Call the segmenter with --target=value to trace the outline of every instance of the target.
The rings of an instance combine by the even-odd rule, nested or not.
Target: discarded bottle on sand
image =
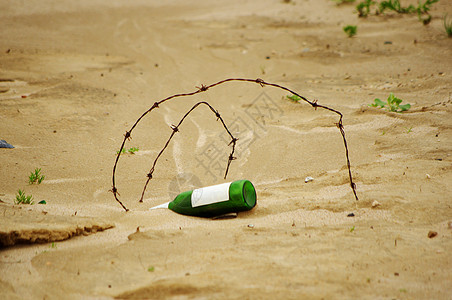
[[[174,200],[152,208],[150,209],[163,208],[168,208],[178,213],[186,215],[204,217],[213,217],[236,212],[251,210],[256,204],[256,192],[254,187],[250,181],[246,180],[239,180],[231,182],[197,189],[180,193]]]

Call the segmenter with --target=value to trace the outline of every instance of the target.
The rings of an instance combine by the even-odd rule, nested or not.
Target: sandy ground
[[[452,299],[452,187],[452,40],[445,35],[442,20],[444,13],[452,14],[452,2],[442,0],[432,7],[432,22],[424,27],[414,15],[382,15],[359,19],[353,7],[324,0],[265,1],[37,1],[0,1],[0,137],[16,147],[0,150],[0,251],[0,299],[90,299],[129,298],[142,299]],[[223,128],[204,106],[191,113],[157,165],[143,203],[138,202],[150,166],[171,132],[170,125],[177,123],[186,111],[198,101],[207,101],[218,110],[240,142],[227,181],[247,178],[255,184],[258,196],[258,207],[233,219],[213,220],[182,216],[168,210],[148,211],[150,207],[170,200],[182,190],[225,182],[222,177],[230,149]],[[125,147],[139,147],[138,153],[121,155],[116,178],[121,201],[131,210],[126,213],[111,194],[113,164],[125,132],[155,101],[230,77],[259,78],[286,86],[304,96],[342,112],[359,201],[355,201],[349,185],[343,144],[333,113],[288,101],[283,91],[253,83],[226,83],[199,95],[167,101],[142,120]],[[386,99],[391,92],[413,107],[403,114],[367,107],[375,98]],[[36,203],[44,199],[47,204],[13,205],[18,188],[33,196]],[[46,178],[41,185],[28,185],[28,174],[39,167]],[[358,35],[349,39],[341,29],[348,24],[358,25]],[[315,181],[303,182],[308,175]]]

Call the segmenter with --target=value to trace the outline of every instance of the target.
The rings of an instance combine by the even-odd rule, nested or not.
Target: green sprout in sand
[[[348,26],[343,27],[343,31],[349,36],[347,37],[354,37],[352,36],[356,35],[357,31],[357,26],[350,25],[346,25]]]
[[[30,204],[30,205],[34,204],[33,197],[32,195],[25,195],[25,192],[19,189],[16,195],[15,205],[16,204]]]
[[[448,37],[452,37],[452,19],[451,21],[448,17],[447,19],[447,13],[444,17],[443,22],[444,20],[444,27],[446,32],[448,36]]]
[[[376,4],[376,2],[372,0],[365,0],[361,2],[356,6],[356,10],[358,11],[358,16],[361,17],[367,17],[367,16],[370,12],[370,6]]]
[[[40,184],[45,178],[45,176],[41,174],[41,168],[36,168],[33,173],[32,171],[29,176],[29,184],[33,184],[35,183]]]
[[[411,108],[411,104],[407,104],[401,105],[402,100],[398,98],[392,93],[391,92],[388,98],[386,103],[378,98],[376,98],[373,103],[368,106],[375,107],[384,108],[388,111],[402,113],[400,112],[406,111]]]
[[[296,103],[300,103],[300,100],[302,100],[299,96],[295,95],[291,95],[291,96],[286,95],[286,98],[292,102]]]
[[[139,151],[139,148],[137,147],[131,147],[131,149],[130,147],[127,151],[124,147],[121,151],[122,154],[130,153],[131,154],[135,154],[135,152]],[[117,151],[117,155],[119,152],[120,151]]]

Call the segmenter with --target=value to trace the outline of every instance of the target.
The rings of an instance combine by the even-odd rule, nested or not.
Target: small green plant
[[[50,248],[56,249],[57,248],[57,244],[54,242],[52,242],[50,246]]]
[[[440,0],[427,0],[423,3],[422,4],[419,0],[418,8],[417,6],[416,11],[417,12],[420,20],[422,20],[421,15],[423,14],[427,14],[430,21],[431,17],[431,14],[430,16],[429,12],[431,8],[431,5],[439,1]]]
[[[413,13],[417,10],[416,9],[413,5],[409,5],[408,7],[402,7],[399,1],[400,0],[390,0],[386,1],[381,1],[379,5],[379,12],[382,13],[387,9],[394,11],[398,13]]]
[[[40,184],[45,178],[45,176],[43,175],[41,175],[41,168],[36,168],[33,173],[32,171],[29,176],[29,184],[33,184],[35,183]]]
[[[361,17],[367,17],[370,12],[370,7],[375,4],[376,4],[376,2],[372,0],[365,0],[361,2],[356,6],[356,10],[358,11],[358,16]]]
[[[406,7],[402,7],[399,0],[388,0],[386,1],[381,1],[379,5],[379,9],[378,13],[383,13],[386,9],[394,11],[398,13],[405,14],[416,13],[417,11],[419,21],[420,21],[425,25],[429,24],[432,18],[429,12],[430,8],[431,10],[431,5],[439,1],[440,0],[427,0],[422,4],[420,0],[417,7],[410,5]],[[426,18],[422,16],[427,15]]]
[[[301,99],[301,98],[295,95],[291,95],[291,96],[286,95],[286,98],[295,103],[299,103]]]
[[[350,228],[350,232],[353,232],[355,230],[355,226],[353,226]]]
[[[137,147],[130,147],[132,148],[128,149],[128,152],[132,154],[133,154],[138,151],[139,151],[139,148]]]
[[[121,151],[122,154],[130,153],[131,154],[135,154],[135,152],[139,151],[139,148],[137,147],[131,147],[131,149],[130,147],[127,151],[124,147]],[[117,155],[119,152],[120,151],[117,151]]]
[[[401,14],[406,14],[417,13],[419,20],[425,25],[429,24],[432,18],[429,12],[431,5],[439,1],[440,0],[426,0],[423,3],[419,0],[418,6],[410,5],[406,7],[402,6],[399,0],[383,0],[378,5],[378,9],[376,10],[376,14],[384,13],[387,9]],[[366,17],[370,12],[372,6],[377,4],[376,1],[370,0],[364,0],[356,6],[356,10],[358,11],[359,17]],[[425,18],[424,15],[428,15]]]
[[[444,27],[446,32],[448,36],[448,37],[452,37],[452,20],[451,20],[447,18],[447,13],[444,17]]]
[[[348,26],[343,27],[343,31],[349,36],[347,37],[354,37],[352,36],[356,35],[357,31],[357,26],[350,25],[346,25]]]
[[[399,99],[400,98],[395,97],[393,93],[390,93],[389,98],[388,96],[387,102],[384,102],[377,98],[373,101],[375,102],[371,104],[368,106],[375,107],[384,108],[389,111],[394,112],[401,112],[406,111],[411,108],[411,105],[409,104],[400,105],[403,100]]]
[[[432,18],[430,14],[429,15],[430,6],[435,3],[439,1],[440,0],[426,0],[422,5],[420,1],[419,0],[419,4],[417,8],[416,9],[416,13],[417,11],[419,21],[420,21],[425,25],[429,24]],[[425,14],[428,16],[424,18],[422,16]]]
[[[32,195],[25,195],[25,192],[19,189],[16,195],[15,205],[16,204],[30,204],[30,205],[34,204],[34,203]]]
[[[411,126],[412,127],[407,128],[409,127],[405,127],[405,128],[407,131],[406,132],[407,134],[411,132],[412,132],[413,127]]]
[[[153,266],[149,266],[147,270],[149,272],[154,272],[155,271],[155,267]]]

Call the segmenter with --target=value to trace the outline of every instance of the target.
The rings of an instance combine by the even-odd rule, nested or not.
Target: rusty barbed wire
[[[227,127],[224,121],[218,111],[213,108],[210,104],[204,101],[202,101],[195,104],[182,118],[177,125],[171,125],[172,132],[169,138],[162,149],[158,154],[154,161],[150,170],[147,176],[148,178],[143,189],[141,197],[139,202],[143,202],[144,195],[148,184],[151,179],[152,179],[156,164],[158,160],[168,146],[173,137],[174,137],[175,133],[179,132],[179,127],[190,113],[195,109],[202,104],[206,105],[215,115],[217,119],[217,121],[220,120],[224,128],[231,138],[231,141],[228,146],[232,144],[232,149],[228,162],[224,178],[226,178],[229,169],[230,163],[236,157],[232,157],[235,151],[235,144],[238,139],[233,136],[230,131]]]
[[[124,134],[124,138],[118,153],[113,167],[112,184],[113,186],[111,190],[116,200],[126,212],[128,210],[118,197],[120,195],[116,186],[116,180],[115,175],[120,156],[127,140],[131,139],[131,135],[133,130],[144,117],[153,110],[165,102],[175,98],[195,95],[202,92],[205,92],[214,87],[232,81],[256,83],[263,87],[270,86],[284,90],[298,97],[310,105],[316,110],[319,108],[324,109],[339,115],[339,119],[336,124],[341,134],[344,143],[350,186],[353,192],[356,201],[359,201],[356,191],[356,185],[353,181],[353,177],[351,171],[351,165],[349,157],[349,151],[344,128],[342,121],[343,117],[342,113],[336,110],[326,106],[318,104],[317,100],[311,101],[294,91],[281,85],[267,82],[260,78],[255,79],[237,78],[228,78],[209,85],[202,84],[196,91],[188,93],[181,93],[173,95],[156,102],[136,120],[130,129]],[[177,125],[172,125],[171,128],[173,130],[168,140],[155,159],[149,172],[147,175],[147,179],[139,201],[142,202],[147,187],[149,182],[152,178],[158,160],[168,146],[175,133],[179,132],[179,127],[188,115],[201,104],[206,105],[215,115],[221,122],[224,128],[232,139],[228,146],[232,145],[231,155],[229,155],[224,178],[226,178],[232,161],[236,159],[234,156],[235,148],[238,139],[232,135],[218,111],[213,108],[209,103],[202,101],[195,104],[182,118]]]

